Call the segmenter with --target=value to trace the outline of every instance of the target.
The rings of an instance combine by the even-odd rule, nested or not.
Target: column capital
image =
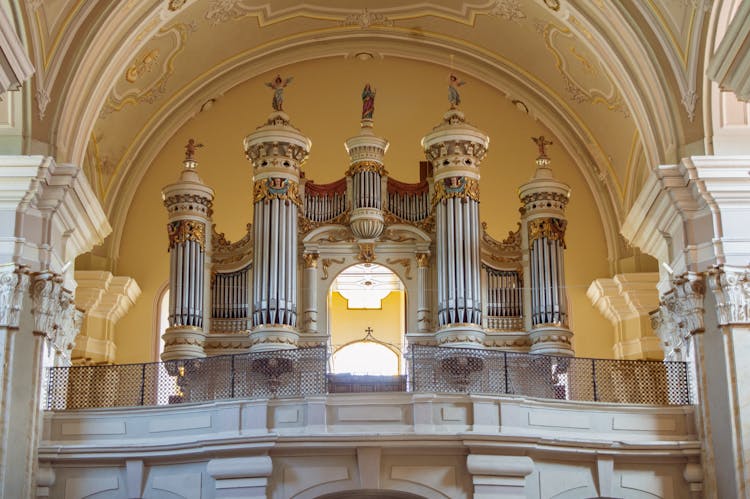
[[[710,270],[707,274],[710,287],[716,299],[718,320],[720,325],[741,324],[750,324],[750,267],[738,267],[723,265]]]
[[[690,356],[688,339],[693,335],[705,332],[703,300],[705,293],[705,282],[702,274],[690,272],[674,278],[672,289],[662,296],[658,308],[650,313],[652,327],[661,340],[666,360],[687,360]]]

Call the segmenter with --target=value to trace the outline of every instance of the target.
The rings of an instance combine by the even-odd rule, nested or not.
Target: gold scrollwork
[[[548,217],[546,218],[539,218],[530,221],[528,226],[529,234],[529,243],[542,238],[552,241],[559,241],[564,249],[566,247],[564,239],[567,221],[562,219]]]
[[[435,183],[435,192],[432,203],[433,208],[440,202],[444,202],[449,199],[454,198],[462,199],[464,202],[469,198],[479,203],[479,182],[475,179],[464,177],[450,177]]]
[[[412,278],[410,274],[411,270],[411,262],[408,258],[394,259],[388,258],[385,263],[394,264],[398,264],[404,267],[404,272],[405,278],[409,280]]]
[[[347,171],[345,176],[352,176],[357,173],[369,172],[373,172],[377,173],[382,176],[388,175],[388,173],[385,169],[384,165],[376,162],[366,161],[354,163]]]
[[[283,200],[288,205],[290,202],[295,204],[298,208],[302,207],[299,191],[299,187],[297,183],[288,179],[275,177],[256,181],[254,187],[254,202],[265,201],[276,199]]]
[[[180,220],[168,223],[169,250],[173,249],[176,245],[181,244],[187,241],[194,241],[198,242],[201,248],[205,249],[205,225],[201,222],[190,220]]]
[[[322,260],[322,272],[323,274],[321,278],[323,281],[329,278],[328,269],[333,263],[340,264],[344,264],[345,259],[326,258]]]

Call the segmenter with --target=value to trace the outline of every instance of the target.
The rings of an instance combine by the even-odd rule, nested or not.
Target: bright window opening
[[[347,373],[361,375],[395,375],[399,374],[399,359],[397,354],[387,347],[378,343],[369,341],[363,341],[344,346],[334,354],[332,361],[334,373]]]

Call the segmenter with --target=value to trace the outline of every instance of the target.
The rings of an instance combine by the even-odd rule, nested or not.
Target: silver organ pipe
[[[439,298],[438,309],[440,325],[457,324],[481,324],[481,283],[479,274],[478,203],[472,199],[454,197],[438,203],[436,209],[438,280],[438,288]]]
[[[486,275],[488,304],[487,306],[488,324],[489,329],[508,330],[518,330],[522,329],[523,309],[522,305],[523,299],[523,287],[521,274],[514,270],[501,270],[482,264],[482,271]]]
[[[563,268],[564,230],[564,221],[552,218],[545,218],[531,221],[536,227],[530,234],[530,259],[532,310],[532,326],[551,324],[567,325],[567,304],[566,300]]]

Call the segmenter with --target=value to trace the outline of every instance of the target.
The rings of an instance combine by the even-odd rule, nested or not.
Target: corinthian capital
[[[23,266],[19,266],[13,263],[0,265],[0,327],[15,328],[19,328],[20,314],[23,298],[29,286],[29,276],[27,268]]]
[[[691,272],[675,277],[673,281],[673,288],[661,298],[658,309],[650,313],[651,323],[653,329],[661,341],[666,360],[687,360],[689,353],[689,344],[688,340],[691,335],[704,332],[704,318],[703,299],[705,292],[705,286],[702,274]]]
[[[709,271],[708,276],[710,287],[716,299],[718,320],[720,325],[739,324],[750,324],[750,268],[721,265]]]

